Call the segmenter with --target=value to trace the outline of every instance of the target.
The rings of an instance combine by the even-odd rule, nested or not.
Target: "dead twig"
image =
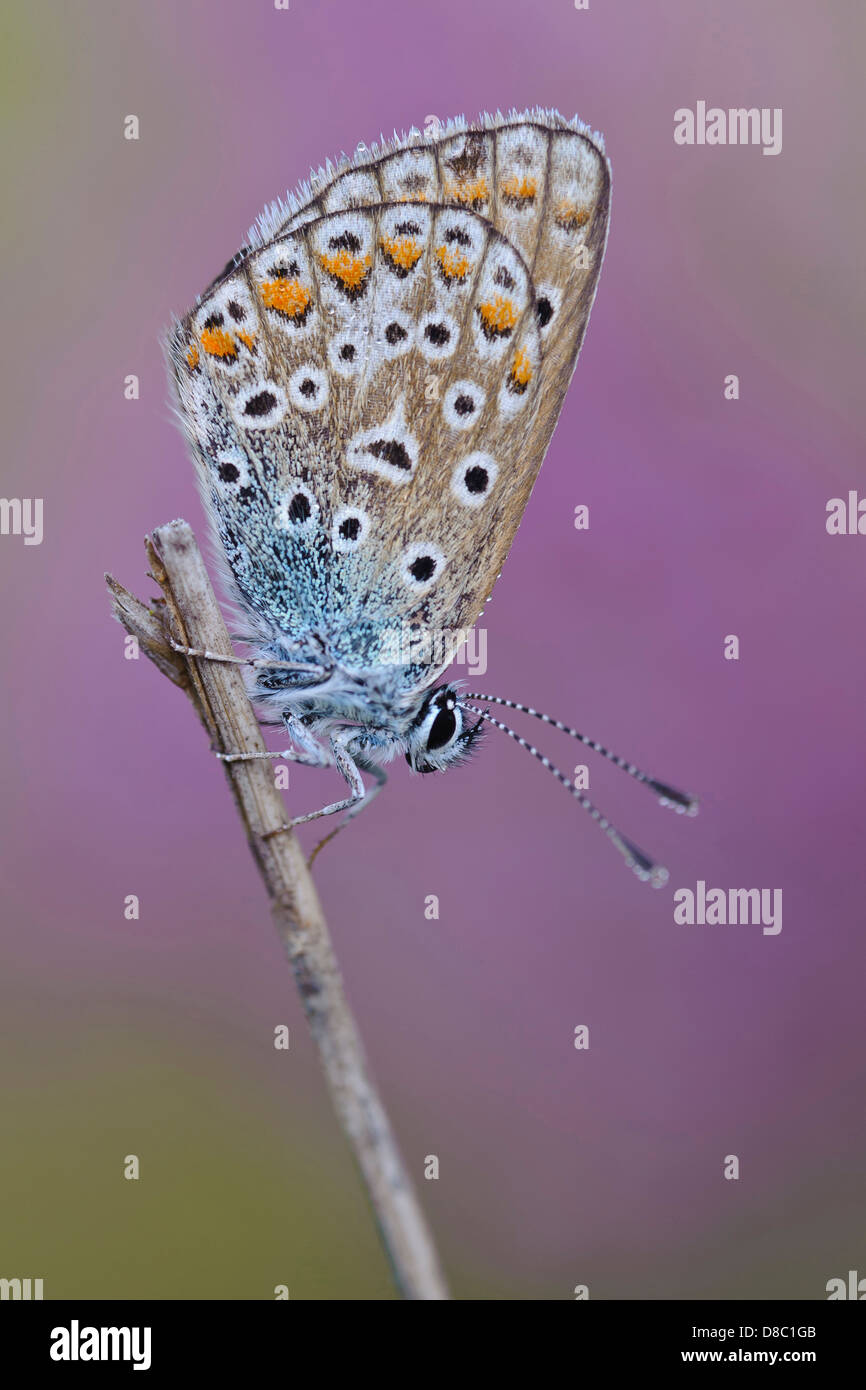
[[[338,1117],[359,1166],[400,1293],[406,1298],[438,1300],[449,1298],[436,1252],[384,1109],[368,1069],[358,1029],[348,1005],[323,912],[299,842],[286,825],[286,808],[275,786],[271,763],[262,760],[223,764],[249,842],[271,900],[273,919],[290,963]],[[189,695],[217,752],[265,752],[265,747],[238,665],[181,656],[171,648],[170,637],[187,646],[223,655],[232,655],[229,636],[191,527],[179,520],[157,529],[145,542],[152,573],[164,596],[148,608],[107,575],[114,614],[158,668]]]

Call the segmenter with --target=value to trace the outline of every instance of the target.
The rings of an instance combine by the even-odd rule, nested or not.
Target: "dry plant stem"
[[[223,764],[254,855],[269,894],[276,928],[290,962],[337,1114],[362,1173],[400,1293],[410,1299],[441,1300],[449,1297],[434,1245],[396,1143],[391,1126],[368,1069],[358,1029],[349,1008],[323,912],[299,842],[286,825],[286,808],[274,782],[272,764],[263,760]],[[153,576],[164,593],[164,611],[148,609],[107,576],[116,616],[160,669],[190,695],[217,751],[263,752],[265,747],[238,666],[183,657],[170,649],[166,628],[179,643],[225,655],[232,654],[229,636],[192,530],[184,521],[176,521],[157,529],[146,543]]]

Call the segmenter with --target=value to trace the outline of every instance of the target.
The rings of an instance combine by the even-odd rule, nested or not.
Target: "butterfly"
[[[501,729],[550,769],[600,825],[639,876],[660,884],[667,873],[620,833],[544,755],[483,706],[496,704],[534,716],[603,754],[678,810],[693,811],[695,802],[569,727],[525,705],[438,681],[483,610],[512,543],[555,427],[585,334],[606,248],[611,176],[601,136],[551,110],[428,124],[328,166],[260,216],[243,247],[169,335],[169,362],[180,417],[192,450],[229,597],[246,623],[241,637],[254,649],[252,692],[264,721],[283,724],[293,746],[279,756],[315,766],[337,766],[349,795],[291,823],[364,808],[385,782],[383,765],[401,753],[415,772],[445,771],[468,757],[487,724]]]

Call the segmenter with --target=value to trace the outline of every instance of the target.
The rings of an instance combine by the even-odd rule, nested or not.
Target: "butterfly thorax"
[[[339,727],[353,725],[380,736],[383,748],[393,739],[395,747],[387,756],[391,757],[405,745],[408,730],[417,719],[427,698],[427,692],[437,673],[435,669],[394,665],[368,669],[352,669],[329,656],[327,644],[311,644],[301,658],[295,650],[290,659],[324,662],[320,677],[279,668],[262,668],[256,677],[251,692],[266,723],[283,722],[287,713],[301,720],[317,734],[326,734]],[[285,648],[258,652],[259,658],[286,660]]]
[[[336,734],[361,766],[380,766],[402,753],[414,770],[424,772],[442,770],[466,759],[481,731],[481,723],[468,724],[459,705],[457,686],[449,684],[433,687],[438,671],[436,667],[388,667],[356,672],[336,663],[318,678],[276,667],[260,669],[251,691],[264,723],[285,723],[290,730],[301,724],[306,732],[322,740]]]

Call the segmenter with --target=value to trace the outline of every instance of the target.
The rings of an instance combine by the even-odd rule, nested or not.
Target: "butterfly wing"
[[[428,140],[419,131],[371,152],[361,153],[342,168],[321,170],[300,195],[272,205],[249,235],[267,240],[322,214],[389,200],[422,200],[464,207],[484,216],[521,254],[531,274],[539,306],[540,325],[549,365],[560,367],[556,389],[545,398],[550,408],[543,413],[555,423],[586,329],[606,246],[610,198],[610,173],[601,138],[578,120],[568,122],[558,112],[541,110],[485,118],[475,127],[456,120]]]
[[[550,439],[585,330],[604,249],[609,185],[605,159],[585,134],[563,125],[534,121],[452,135],[390,151],[369,165],[338,173],[323,192],[283,220],[271,212],[271,240],[258,245],[207,293],[172,336],[171,352],[181,412],[194,446],[203,492],[244,604],[257,615],[263,631],[284,634],[294,649],[308,652],[311,633],[327,639],[341,663],[362,672],[392,658],[394,634],[424,628],[452,634],[429,662],[429,680],[449,661],[461,631],[475,622],[504,561]]]
[[[525,440],[527,475],[511,496],[511,505],[486,532],[484,553],[479,556],[489,594],[509,549],[557,421],[587,327],[606,246],[610,203],[610,173],[601,138],[578,120],[568,121],[554,111],[535,110],[503,117],[483,117],[476,127],[453,121],[430,139],[415,130],[406,138],[359,155],[341,168],[320,171],[301,195],[268,209],[251,235],[266,236],[295,227],[322,214],[388,200],[420,200],[463,208],[485,217],[520,253],[532,279],[542,351],[539,396]],[[478,617],[470,602],[460,607],[463,625],[471,625]]]
[[[269,208],[249,236],[266,240],[324,214],[391,200],[418,200],[464,207],[486,217],[520,252],[533,279],[548,367],[558,368],[542,419],[554,426],[587,326],[606,244],[610,201],[610,173],[601,138],[577,119],[570,122],[554,111],[535,110],[503,117],[484,117],[476,127],[457,120],[429,139],[418,132],[347,161],[342,168],[321,170],[301,193]],[[540,432],[537,441],[545,450],[548,442]]]
[[[341,663],[363,671],[387,659],[382,648],[408,626],[459,627],[452,619],[482,604],[465,557],[482,519],[498,518],[521,483],[526,438],[536,413],[541,352],[536,306],[528,271],[517,251],[480,216],[461,209],[407,202],[378,205],[313,220],[251,254],[203,298],[172,336],[171,352],[181,413],[193,443],[203,493],[244,605],[257,613],[264,630],[302,645],[316,632],[328,640]]]

